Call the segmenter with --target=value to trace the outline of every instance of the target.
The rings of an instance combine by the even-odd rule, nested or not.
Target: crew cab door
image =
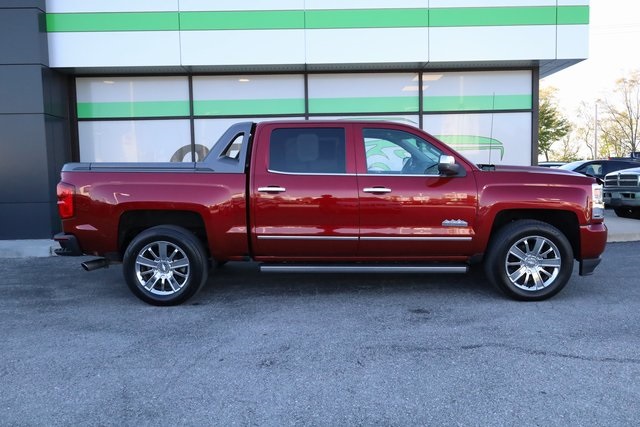
[[[295,260],[330,260],[356,256],[358,241],[358,196],[354,149],[352,143],[352,125],[346,124],[309,122],[291,124],[263,123],[254,139],[250,188],[251,194],[251,208],[252,246],[255,259],[262,261]]]
[[[474,176],[468,165],[461,163],[461,173],[456,176],[441,176],[438,170],[439,156],[453,154],[447,147],[435,141],[428,140],[427,135],[409,132],[405,127],[392,124],[376,125],[362,124],[355,125],[359,199],[360,203],[360,256],[384,259],[413,260],[443,256],[472,255],[477,201],[477,191]]]

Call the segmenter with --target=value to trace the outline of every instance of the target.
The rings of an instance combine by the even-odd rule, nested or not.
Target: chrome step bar
[[[468,270],[468,265],[464,264],[428,265],[348,265],[317,265],[311,264],[307,265],[297,264],[263,264],[259,266],[261,272],[282,273],[466,273]]]

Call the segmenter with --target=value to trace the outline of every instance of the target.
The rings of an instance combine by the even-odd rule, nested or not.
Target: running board
[[[283,273],[466,273],[469,267],[465,264],[429,265],[326,265],[316,265],[312,264],[308,265],[296,264],[263,264],[259,266],[261,272]]]

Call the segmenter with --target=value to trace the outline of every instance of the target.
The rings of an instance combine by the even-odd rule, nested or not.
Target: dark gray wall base
[[[55,223],[52,222],[52,217],[50,214],[50,203],[0,203],[0,239],[50,239],[60,227],[59,220]]]
[[[57,214],[55,189],[62,164],[71,160],[69,112],[69,78],[48,68],[47,34],[44,25],[44,1],[22,0],[18,1],[0,0],[0,180],[3,184],[0,188],[0,239],[49,238],[60,229],[60,221]]]

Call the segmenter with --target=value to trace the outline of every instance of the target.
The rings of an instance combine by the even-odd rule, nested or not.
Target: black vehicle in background
[[[606,174],[620,170],[629,168],[640,167],[640,159],[636,158],[627,158],[625,159],[612,159],[586,160],[573,162],[560,166],[559,169],[569,170],[597,178],[602,183]]]

